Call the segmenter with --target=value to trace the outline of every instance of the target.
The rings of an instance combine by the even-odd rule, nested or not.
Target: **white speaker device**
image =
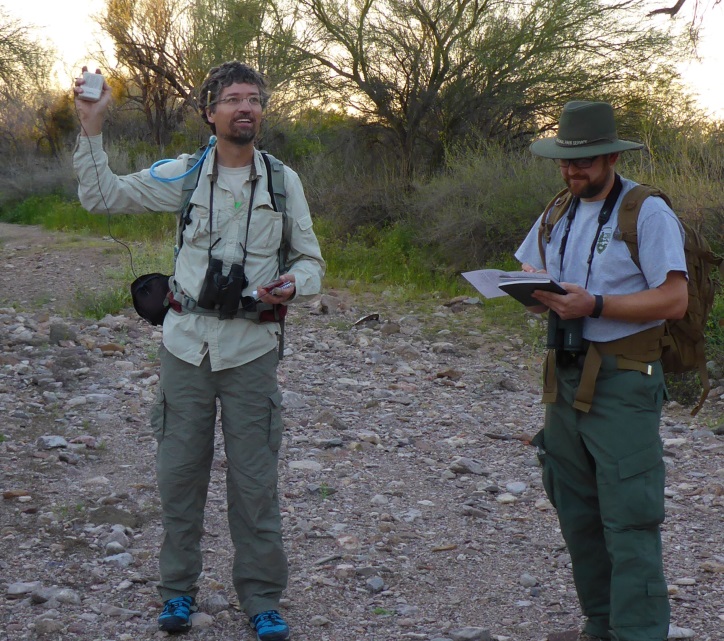
[[[104,79],[102,75],[89,72],[83,72],[84,85],[82,85],[83,92],[77,96],[81,99],[94,102],[99,100],[101,96],[104,83]]]

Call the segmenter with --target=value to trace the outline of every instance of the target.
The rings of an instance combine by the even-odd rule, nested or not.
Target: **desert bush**
[[[76,192],[77,185],[69,155],[63,154],[56,158],[29,153],[21,155],[14,154],[11,162],[0,163],[0,207],[39,194],[57,194],[66,198],[72,198]]]
[[[498,145],[482,144],[471,150],[463,150],[450,154],[445,171],[417,189],[410,199],[408,220],[416,226],[418,242],[432,248],[440,260],[446,261],[454,269],[478,268],[492,262],[509,259],[551,197],[561,188],[560,177],[554,164],[536,159],[529,153],[508,152]]]
[[[338,127],[338,136],[330,141],[328,132],[321,131],[318,140],[323,145],[319,152],[300,157],[299,162],[292,165],[299,173],[303,181],[306,195],[312,212],[331,221],[336,233],[342,236],[353,235],[359,230],[372,226],[381,227],[393,225],[408,218],[410,187],[409,181],[403,177],[385,142],[385,132],[374,127],[365,127],[352,123],[347,123]],[[288,163],[284,151],[287,147],[282,143],[277,156]],[[296,136],[287,141],[297,150]],[[275,148],[270,147],[270,151],[275,154]]]

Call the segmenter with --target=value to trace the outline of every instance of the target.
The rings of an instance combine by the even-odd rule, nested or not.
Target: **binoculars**
[[[218,310],[220,319],[229,319],[235,317],[241,301],[241,291],[248,286],[248,280],[245,275],[243,265],[237,264],[232,264],[228,275],[222,275],[223,261],[215,258],[210,258],[197,303],[199,307],[210,310]]]
[[[583,319],[579,318],[566,320],[562,320],[555,312],[549,309],[547,332],[547,349],[554,349],[559,352],[563,351],[568,352],[580,352],[584,350],[583,334]]]

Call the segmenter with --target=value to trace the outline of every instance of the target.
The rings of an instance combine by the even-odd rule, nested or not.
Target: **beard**
[[[572,178],[571,176],[564,178],[570,192],[574,195],[582,199],[592,199],[600,195],[608,185],[611,176],[607,172],[596,179],[591,179],[587,176]]]
[[[259,127],[257,120],[252,120],[250,126],[239,126],[232,120],[225,129],[225,130],[217,135],[224,140],[234,145],[243,146],[253,143],[257,135]]]
[[[237,131],[233,130],[222,134],[219,136],[226,141],[239,146],[244,146],[254,141],[256,137],[256,131],[252,130],[247,130]]]

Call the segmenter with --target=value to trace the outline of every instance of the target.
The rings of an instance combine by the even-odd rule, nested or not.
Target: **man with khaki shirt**
[[[160,593],[165,605],[158,626],[169,633],[190,630],[202,565],[200,542],[213,453],[216,402],[219,398],[226,455],[228,518],[235,554],[232,573],[241,608],[248,615],[259,641],[283,641],[289,638],[289,628],[277,610],[280,597],[287,584],[288,566],[282,542],[277,486],[278,453],[282,436],[281,395],[277,382],[279,315],[264,323],[254,313],[254,298],[268,305],[288,305],[319,294],[325,267],[299,176],[283,166],[289,233],[288,272],[279,275],[279,252],[283,231],[283,214],[275,210],[267,186],[267,169],[261,154],[254,146],[269,95],[264,77],[246,65],[233,61],[211,69],[200,90],[200,113],[218,139],[203,160],[171,282],[172,307],[163,320],[159,396],[152,412],[152,426],[158,442],[157,473],[163,514],[164,536],[160,554]],[[183,203],[182,181],[167,181],[186,172],[188,156],[126,176],[112,174],[102,147],[101,127],[111,98],[111,89],[105,82],[98,102],[83,100],[83,77],[76,80],[75,95],[82,130],[73,161],[79,180],[79,199],[87,210],[99,213],[139,213],[151,211],[177,211]],[[220,285],[233,277],[241,289],[244,313],[228,313],[229,303],[235,311],[239,299],[231,301]]]

